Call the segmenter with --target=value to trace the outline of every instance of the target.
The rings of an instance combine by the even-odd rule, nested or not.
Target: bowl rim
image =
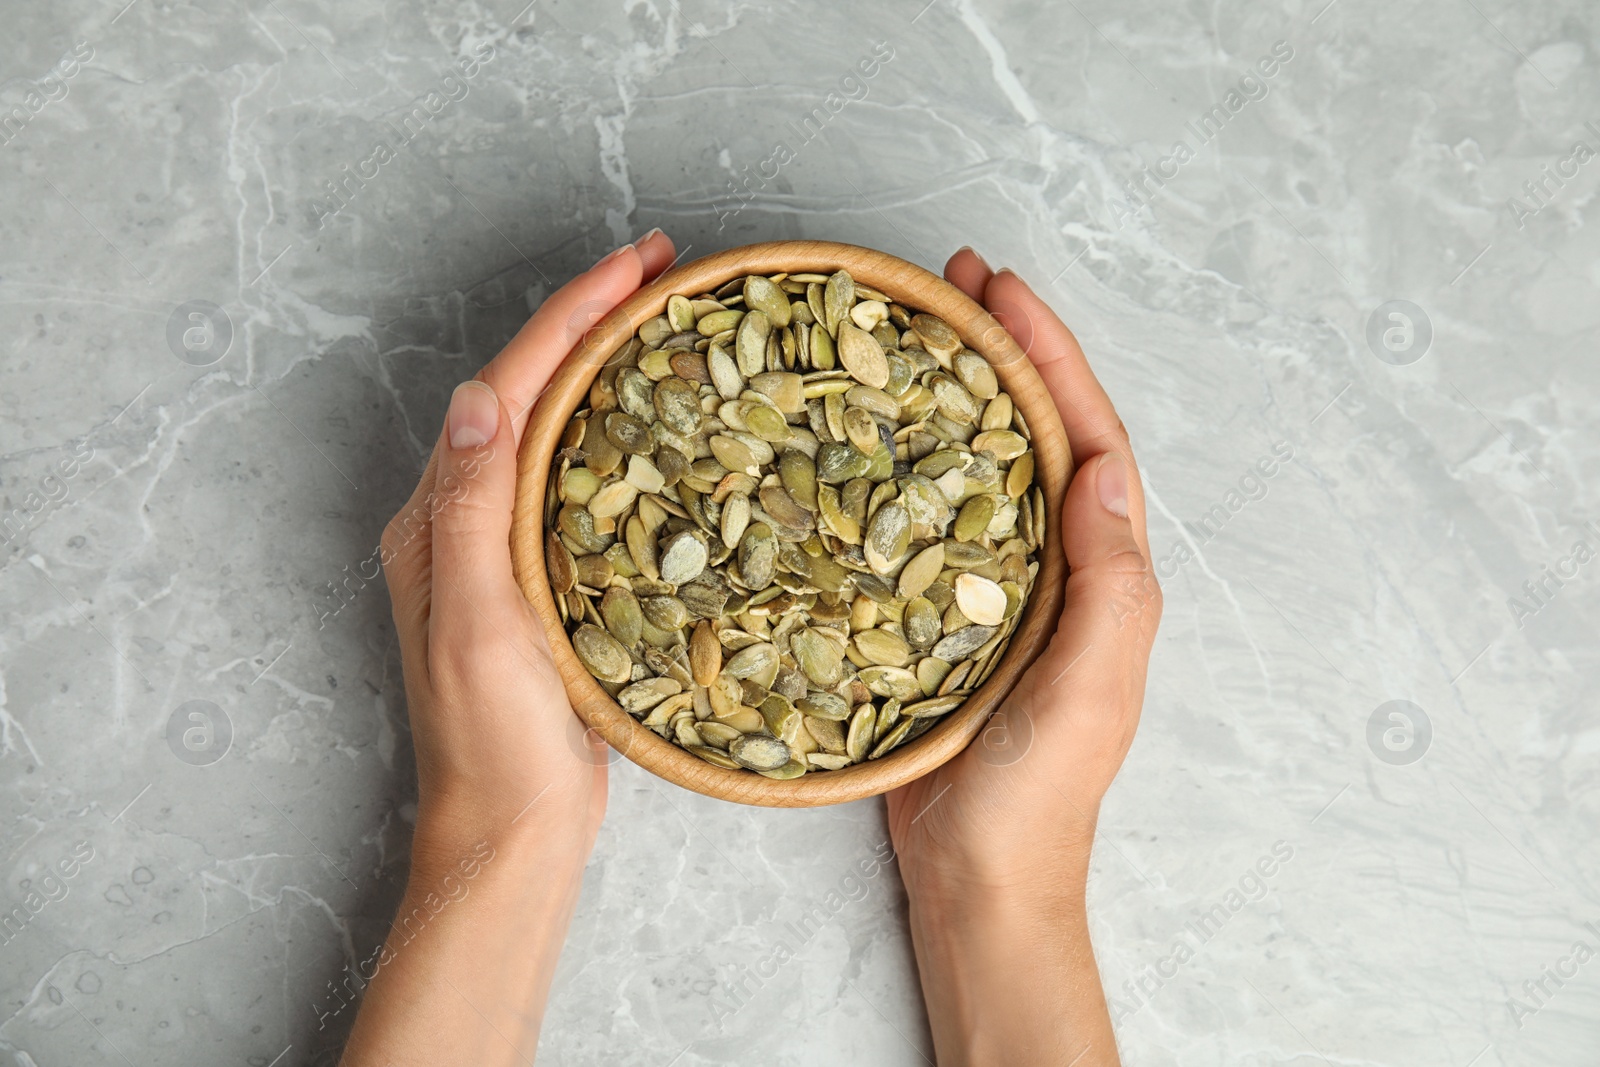
[[[888,253],[839,242],[796,240],[766,242],[721,250],[673,268],[635,292],[589,328],[552,376],[530,415],[520,446],[510,545],[515,579],[542,622],[557,670],[578,716],[616,751],[657,776],[701,794],[737,803],[774,807],[808,807],[842,803],[880,794],[926,775],[967,748],[1053,636],[1064,598],[1067,569],[1059,526],[1072,457],[1060,416],[1042,379],[1017,342],[985,309],[954,285],[924,269]],[[592,381],[644,322],[664,312],[669,295],[710,293],[727,281],[746,274],[831,273],[841,269],[904,306],[941,317],[956,330],[965,345],[987,358],[1029,428],[1035,458],[1035,484],[1043,490],[1047,523],[1033,589],[1005,653],[982,685],[924,735],[876,760],[781,782],[749,771],[718,768],[660,737],[622,709],[578,661],[551,592],[545,565],[545,508],[548,480],[559,441],[574,413],[585,405]],[[1021,755],[1008,751],[995,762],[1012,762]]]

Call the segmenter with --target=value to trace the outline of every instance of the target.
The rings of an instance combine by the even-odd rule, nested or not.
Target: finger
[[[644,264],[640,251],[630,244],[615,250],[589,270],[551,295],[498,355],[476,376],[491,387],[510,413],[514,450],[534,404],[555,370],[585,332],[641,286]],[[656,240],[652,239],[652,255],[657,257]]]
[[[674,263],[677,256],[673,241],[658,228],[650,231],[634,243],[640,255],[643,267],[642,280],[645,284],[652,281]]]
[[[1046,304],[1014,273],[1004,268],[989,279],[983,303],[1015,339],[1037,369],[1059,410],[1073,450],[1075,464],[1081,466],[1090,456],[1117,446],[1126,451],[1126,434],[1108,395],[1095,377],[1074,335]]]
[[[955,253],[946,264],[944,272],[945,278],[960,289],[975,301],[982,302],[986,288],[993,273],[986,262],[969,246],[964,246]]]
[[[380,540],[380,555],[403,664],[425,663],[427,622],[430,605],[432,552],[432,521],[437,464],[439,451],[436,446],[427,463],[416,488],[406,503],[386,524]]]
[[[508,544],[516,480],[516,455],[508,412],[489,385],[474,380],[458,386],[452,397],[440,445],[435,490],[438,507],[432,525],[432,593],[430,659],[442,637],[453,643],[474,644],[470,635],[496,631],[509,637],[518,622],[522,604],[513,576]]]
[[[1074,335],[1052,310],[1014,273],[1004,268],[991,278],[985,292],[985,305],[1015,339],[1043,379],[1060,414],[1071,446],[1074,468],[1081,468],[1093,457],[1105,451],[1118,451],[1129,464],[1129,510],[1134,538],[1148,555],[1144,497],[1127,432],[1106,392],[1094,374]]]

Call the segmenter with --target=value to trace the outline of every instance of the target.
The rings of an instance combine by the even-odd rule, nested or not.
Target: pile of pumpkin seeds
[[[621,706],[654,731],[716,766],[786,779],[880,757],[928,730],[986,680],[1004,654],[1036,575],[1046,521],[1027,425],[989,366],[945,321],[898,305],[842,272],[742,276],[707,294],[676,296],[610,359],[564,433],[548,487],[546,556],[553,591],[579,660]]]

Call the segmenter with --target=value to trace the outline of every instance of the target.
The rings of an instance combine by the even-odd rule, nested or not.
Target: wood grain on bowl
[[[520,447],[517,492],[510,545],[516,579],[544,625],[558,670],[577,714],[620,753],[661,777],[702,794],[740,803],[782,807],[830,805],[880,794],[927,774],[966,747],[1050,640],[1062,606],[1066,569],[1058,528],[1071,461],[1070,448],[1058,414],[1042,380],[1015,341],[986,310],[944,279],[887,253],[845,244],[815,241],[761,243],[716,253],[673,269],[637,292],[590,329],[547,386],[530,418]],[[985,683],[928,733],[874,761],[785,781],[713,766],[655,734],[622,709],[579,662],[563,626],[546,573],[544,516],[547,482],[560,437],[575,412],[586,404],[589,386],[611,356],[648,320],[663,312],[669,295],[708,293],[730,279],[748,274],[831,273],[842,270],[906,307],[939,316],[958,332],[965,345],[987,358],[1029,427],[1036,464],[1035,481],[1043,491],[1049,523],[1031,595],[1004,657]]]

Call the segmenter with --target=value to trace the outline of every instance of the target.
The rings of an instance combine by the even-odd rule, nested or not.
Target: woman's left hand
[[[514,579],[509,545],[519,445],[532,408],[556,369],[590,327],[674,260],[673,242],[654,231],[611,255],[548,298],[508,346],[472,380],[455,389],[441,436],[415,494],[384,531],[381,550],[400,646],[418,772],[418,818],[407,890],[390,935],[371,963],[357,968],[370,983],[342,1062],[349,1067],[405,1062],[491,1065],[529,1062],[537,1045],[544,1004],[606,803],[605,746],[573,715],[541,624]]]
[[[617,251],[549,297],[501,353],[453,394],[443,432],[413,496],[385,528],[381,550],[400,646],[418,770],[420,847],[480,839],[537,802],[542,823],[569,828],[586,856],[603,817],[606,795],[605,762],[571,709],[540,622],[514,579],[509,547],[519,445],[532,408],[556,369],[588,328],[673,261],[672,241],[657,231]]]

